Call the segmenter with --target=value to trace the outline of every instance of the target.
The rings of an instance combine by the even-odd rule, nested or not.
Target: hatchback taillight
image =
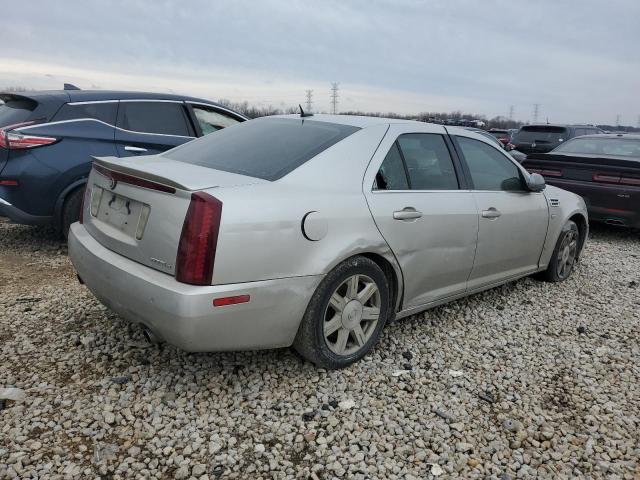
[[[191,195],[191,200],[183,226],[178,248],[176,263],[176,280],[185,283],[197,285],[208,285],[212,283],[213,270],[222,211],[222,202],[213,196],[203,192],[196,192]]]
[[[28,135],[18,132],[12,131],[13,129],[33,124],[35,122],[26,122],[7,126],[0,129],[0,147],[11,150],[26,149],[48,145],[55,143],[58,139],[57,138],[33,135]]]

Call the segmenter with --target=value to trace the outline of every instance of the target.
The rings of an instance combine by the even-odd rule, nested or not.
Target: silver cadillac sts
[[[460,128],[379,118],[318,115],[269,117],[242,123],[155,156],[96,159],[87,185],[80,222],[71,227],[68,252],[80,278],[100,301],[129,321],[140,324],[150,341],[166,341],[188,351],[212,351],[292,346],[310,361],[327,368],[341,368],[363,357],[379,339],[385,323],[530,274],[554,283],[569,277],[588,234],[588,216],[581,197],[545,184],[541,175],[528,173],[509,156],[479,134]]]

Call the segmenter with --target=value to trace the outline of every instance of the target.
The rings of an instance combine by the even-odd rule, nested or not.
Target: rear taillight
[[[636,186],[640,186],[640,178],[634,177],[627,177],[615,174],[607,174],[599,173],[593,175],[592,180],[598,182],[602,183],[617,184],[629,185]]]
[[[543,169],[541,173],[541,175],[545,176],[556,177],[562,177],[563,175],[562,171],[560,170]]]
[[[626,177],[621,177],[620,182],[622,184],[638,186],[640,186],[640,178]]]
[[[533,168],[527,168],[527,171],[530,173],[536,173],[541,174],[542,170],[541,169]]]
[[[24,149],[28,149],[53,144],[58,140],[57,138],[33,135],[27,135],[11,130],[33,124],[35,122],[26,122],[18,124],[11,125],[0,129],[0,147],[13,150]]]
[[[197,285],[211,285],[222,210],[222,202],[209,194],[202,192],[197,192],[192,194],[190,203],[183,226],[178,248],[176,263],[176,280],[185,283]]]

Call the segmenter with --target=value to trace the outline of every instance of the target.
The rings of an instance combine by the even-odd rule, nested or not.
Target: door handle
[[[485,218],[493,219],[497,218],[501,216],[501,212],[495,208],[493,207],[488,208],[490,209],[484,210],[482,212],[482,217]]]
[[[125,145],[124,150],[127,151],[135,153],[140,153],[147,152],[147,150],[146,148],[131,146],[126,146]]]
[[[419,218],[423,216],[422,212],[416,210],[412,207],[406,207],[402,210],[396,211],[393,212],[393,218],[396,220],[411,220]]]

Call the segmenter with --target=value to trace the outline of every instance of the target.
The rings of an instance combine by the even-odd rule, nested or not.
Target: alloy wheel
[[[564,280],[569,276],[573,268],[576,259],[578,235],[574,229],[567,231],[561,243],[558,251],[557,268],[557,273],[559,278]]]
[[[325,341],[330,350],[338,356],[352,355],[364,347],[373,334],[380,319],[381,297],[378,287],[372,279],[365,275],[357,274],[349,277],[337,287],[331,296],[324,315],[323,329]]]

